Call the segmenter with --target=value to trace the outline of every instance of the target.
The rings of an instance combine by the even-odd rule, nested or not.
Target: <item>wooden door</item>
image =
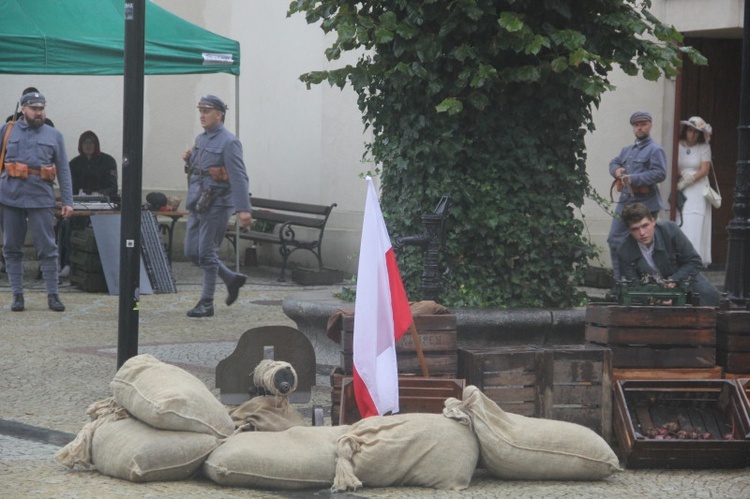
[[[713,209],[712,232],[712,254],[713,266],[721,268],[726,264],[728,245],[728,233],[726,229],[734,215],[732,209],[738,157],[738,135],[742,48],[742,39],[690,38],[685,37],[684,43],[698,49],[709,61],[707,66],[695,66],[686,57],[682,72],[681,89],[677,96],[682,121],[692,116],[700,116],[713,126],[711,146],[715,170],[723,199],[721,209]]]

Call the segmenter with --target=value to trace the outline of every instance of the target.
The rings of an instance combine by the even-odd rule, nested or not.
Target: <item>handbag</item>
[[[716,209],[720,208],[722,202],[722,198],[720,192],[718,183],[715,172],[713,168],[713,164],[711,163],[710,169],[713,176],[714,182],[716,189],[711,188],[710,178],[708,184],[704,188],[703,195],[706,200]]]

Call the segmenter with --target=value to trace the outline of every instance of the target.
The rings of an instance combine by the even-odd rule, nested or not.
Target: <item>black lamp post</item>
[[[736,304],[743,305],[747,304],[750,297],[750,0],[745,0],[744,11],[740,98],[740,110],[738,132],[739,140],[736,182],[734,192],[733,218],[727,228],[729,235],[729,243],[725,281],[725,290],[730,300]]]

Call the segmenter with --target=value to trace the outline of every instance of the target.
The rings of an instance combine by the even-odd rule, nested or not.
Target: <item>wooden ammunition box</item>
[[[614,410],[614,428],[626,467],[631,468],[732,468],[747,466],[750,449],[750,421],[737,384],[731,380],[689,380],[657,381],[615,381]],[[710,433],[710,438],[676,438],[674,432],[654,438],[649,436],[654,428],[663,428],[668,424],[677,423],[679,429],[692,429],[700,434]],[[731,439],[725,439],[725,435],[731,435]]]
[[[725,372],[742,374],[750,373],[750,311],[744,310],[717,311],[717,363],[724,367]]]
[[[466,379],[467,384],[476,386],[505,411],[522,415],[567,421],[589,427],[607,440],[611,438],[612,407],[611,402],[611,351],[606,347],[590,345],[535,346],[531,345],[490,348],[459,348],[459,378]]]
[[[659,368],[663,369],[684,368],[711,368],[716,366],[716,310],[711,307],[673,306],[645,306],[589,305],[586,312],[586,323],[585,336],[587,341],[608,346],[612,349],[612,364],[614,368]]]
[[[420,315],[413,318],[430,376],[449,377],[455,377],[457,370],[457,332],[455,315],[449,314],[442,315]],[[401,374],[423,375],[411,333],[408,331],[396,344],[398,371]],[[352,374],[352,369],[354,314],[344,314],[341,320],[341,363],[345,374]]]
[[[72,231],[71,236],[71,246],[72,250],[70,255],[71,271],[69,278],[72,284],[87,292],[108,292],[108,288],[100,259],[93,229],[89,227],[85,229]]]

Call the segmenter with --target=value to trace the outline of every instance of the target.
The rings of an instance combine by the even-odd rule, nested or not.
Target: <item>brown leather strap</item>
[[[4,161],[6,153],[6,148],[10,133],[15,123],[15,120],[11,120],[8,124],[3,140],[2,144],[2,148],[0,150],[0,172],[1,174],[4,166]]]

